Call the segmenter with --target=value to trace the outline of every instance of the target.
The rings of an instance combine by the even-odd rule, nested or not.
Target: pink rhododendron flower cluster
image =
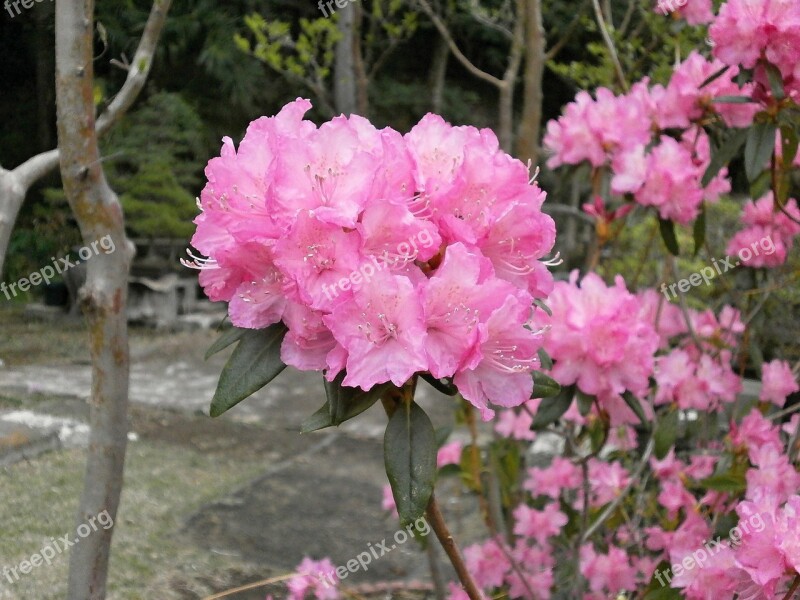
[[[699,25],[710,23],[714,18],[713,6],[711,0],[657,0],[656,5],[656,11],[660,14],[670,14],[682,17],[689,25]]]
[[[784,405],[787,396],[800,390],[800,386],[797,381],[788,362],[779,360],[774,360],[770,362],[762,365],[762,387],[759,398],[763,401],[771,402],[780,407]]]
[[[551,376],[562,385],[576,384],[582,392],[597,397],[601,406],[611,417],[613,425],[638,420],[620,396],[627,390],[639,396],[646,394],[649,384],[648,379],[653,372],[654,356],[659,344],[659,338],[653,323],[641,318],[642,305],[639,298],[627,291],[623,279],[618,275],[614,285],[609,287],[596,274],[588,273],[578,286],[577,272],[573,272],[568,282],[557,282],[548,300],[552,312],[551,327],[545,337],[544,347],[555,362]]]
[[[231,321],[238,327],[260,329],[282,321],[288,329],[280,352],[284,362],[300,369],[324,371],[330,381],[345,370],[344,385],[366,389],[387,381],[400,386],[416,373],[429,372],[436,378],[452,378],[463,396],[479,408],[485,420],[494,414],[488,403],[513,407],[529,399],[542,335],[530,328],[533,298],[542,298],[552,289],[552,277],[540,260],[552,250],[555,237],[554,221],[540,210],[546,195],[531,180],[526,165],[502,152],[492,131],[452,126],[436,115],[428,115],[405,136],[391,129],[378,130],[363,117],[338,117],[318,127],[303,118],[311,103],[300,99],[285,106],[277,116],[254,120],[238,148],[226,137],[220,156],[209,161],[193,246],[209,258],[197,260],[201,283],[211,300],[228,302]]]
[[[794,0],[729,0],[720,7],[719,14],[709,30],[714,47],[713,54],[727,65],[742,65],[747,68],[753,68],[762,57],[778,67],[787,83],[796,83],[800,78],[800,4]]]
[[[697,124],[710,114],[717,114],[731,127],[743,127],[751,123],[760,105],[714,103],[713,99],[720,96],[751,94],[752,86],[739,87],[733,79],[738,72],[734,67],[704,87],[699,87],[725,65],[718,61],[708,61],[695,51],[676,69],[667,87],[649,86],[647,78],[635,84],[627,94],[616,96],[606,88],[597,89],[595,100],[586,92],[579,92],[574,102],[567,105],[560,119],[548,123],[544,143],[552,154],[547,164],[553,168],[565,164],[577,165],[587,160],[594,168],[609,167],[612,173],[611,190],[616,195],[631,194],[638,204],[655,207],[662,218],[685,224],[696,218],[703,201],[713,202],[731,189],[725,167],[704,187],[701,180],[711,161],[709,136]],[[665,129],[685,129],[679,140],[667,134]]]
[[[773,193],[769,192],[759,200],[745,205],[742,218],[745,228],[735,234],[728,244],[727,253],[732,256],[737,255],[745,266],[757,268],[762,267],[770,268],[785,264],[788,252],[793,246],[794,238],[800,235],[800,210],[795,199],[790,199],[783,208],[792,218],[775,206]]]

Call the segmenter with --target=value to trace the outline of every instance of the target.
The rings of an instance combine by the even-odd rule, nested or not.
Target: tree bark
[[[514,93],[523,55],[525,31],[525,0],[516,0],[516,13],[518,17],[515,23],[507,67],[500,87],[498,137],[501,148],[511,154],[513,147],[513,105]]]
[[[132,105],[143,87],[151,68],[155,51],[171,0],[161,0],[154,3],[125,82],[103,115],[98,119],[96,129],[97,135],[101,136],[113,127]],[[0,278],[2,278],[11,233],[26,195],[32,185],[59,166],[59,149],[54,149],[35,156],[13,170],[7,170],[0,167]]]
[[[447,68],[449,60],[450,50],[446,40],[439,34],[436,40],[431,63],[431,68],[429,74],[429,84],[431,91],[431,99],[432,113],[441,114],[443,107]]]
[[[354,72],[356,80],[356,90],[357,98],[356,103],[357,109],[357,113],[364,118],[369,118],[369,100],[368,96],[369,86],[369,77],[366,70],[361,41],[362,39],[362,28],[364,19],[363,14],[363,9],[360,3],[355,4],[351,4],[355,9],[355,17],[353,31],[353,50]]]
[[[56,102],[61,176],[68,201],[77,219],[84,241],[88,245],[107,236],[113,240],[113,250],[108,253],[99,253],[87,262],[87,281],[80,294],[81,305],[88,321],[92,364],[92,386],[90,400],[90,433],[85,480],[77,517],[77,527],[106,512],[115,523],[122,487],[128,428],[128,397],[130,362],[126,313],[128,275],[134,251],[126,236],[123,212],[118,197],[108,185],[100,162],[93,96],[93,0],[82,1],[58,0],[56,7]],[[101,600],[105,598],[110,549],[114,527],[94,531],[71,548],[67,599],[72,600]],[[156,0],[151,16],[162,25],[171,0]],[[137,53],[132,70],[146,73],[153,56],[143,57]]]
[[[338,11],[338,26],[341,37],[336,45],[335,52],[334,81],[334,100],[337,111],[348,116],[356,112],[357,106],[356,75],[354,49],[354,32],[356,12],[356,8],[351,2]]]
[[[542,89],[542,83],[546,59],[545,48],[546,43],[542,17],[541,0],[525,0],[526,7],[525,16],[526,39],[525,50],[524,93],[522,119],[518,132],[517,145],[517,156],[524,162],[530,161],[534,165],[538,163],[540,149],[539,142],[541,127],[543,94]]]

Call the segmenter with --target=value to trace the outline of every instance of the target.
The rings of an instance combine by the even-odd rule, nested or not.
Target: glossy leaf
[[[745,148],[745,169],[748,181],[753,182],[764,169],[769,158],[774,151],[777,127],[774,123],[756,123],[749,131]]]

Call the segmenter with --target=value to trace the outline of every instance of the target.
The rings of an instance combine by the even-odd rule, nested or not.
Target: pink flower
[[[353,292],[352,301],[340,304],[323,321],[328,327],[337,341],[347,352],[345,385],[370,390],[375,384],[390,381],[397,386],[402,386],[415,372],[428,370],[428,361],[425,349],[426,334],[421,303],[412,283],[407,277],[391,275],[383,271],[376,274],[370,282]],[[330,372],[329,377],[336,376]]]
[[[589,272],[577,286],[577,272],[573,272],[568,282],[557,282],[548,302],[553,314],[550,328],[545,335],[545,348],[555,362],[551,376],[564,386],[575,383],[585,393],[597,396],[602,404],[610,404],[617,400],[621,403],[620,395],[627,390],[642,396],[648,388],[648,379],[653,371],[653,356],[659,344],[659,338],[651,323],[640,318],[641,306],[639,298],[628,292],[621,277],[617,278],[614,286],[607,287],[597,275]],[[622,403],[613,423],[635,422],[636,417]]]
[[[611,546],[607,554],[597,553],[591,545],[583,545],[580,552],[580,572],[589,581],[589,589],[593,592],[600,594],[610,594],[613,598],[618,593],[624,591],[632,591],[636,589],[636,569],[631,564],[627,553],[621,548]]]
[[[712,53],[724,63],[731,65],[742,65],[747,68],[753,68],[761,55],[780,69],[785,78],[794,73],[800,59],[800,5],[793,0],[729,0],[721,6],[717,19],[709,29],[714,48]]]
[[[452,441],[439,448],[437,455],[437,467],[441,468],[445,466],[453,464],[458,465],[461,460],[461,456],[463,448],[463,444],[458,441]]]
[[[630,481],[630,477],[628,473],[618,461],[606,462],[593,458],[588,461],[589,473],[589,480],[592,492],[592,506],[602,506],[617,497]]]
[[[500,307],[492,311],[487,321],[479,325],[479,346],[467,363],[466,367],[455,375],[454,382],[464,397],[480,410],[484,420],[489,420],[495,412],[487,406],[489,402],[508,408],[520,405],[531,398],[534,384],[529,370],[538,365],[538,351],[542,344],[541,334],[528,327],[532,310],[528,295],[521,291],[514,295],[508,295]]]
[[[575,465],[568,459],[556,456],[549,466],[544,468],[536,467],[528,468],[528,478],[523,485],[524,489],[530,492],[533,496],[544,495],[554,498],[558,498],[562,491],[579,488],[582,483],[581,469]]]
[[[381,505],[383,510],[389,512],[397,517],[398,514],[396,505],[391,487],[389,484],[384,484],[382,492],[383,496]]]
[[[545,506],[543,510],[535,510],[523,504],[514,509],[514,517],[515,521],[514,534],[533,539],[540,545],[545,545],[548,538],[559,534],[561,529],[568,521],[566,515],[559,510],[557,504],[552,503]]]
[[[793,240],[800,232],[800,226],[774,206],[774,195],[770,192],[756,202],[751,202],[745,205],[742,218],[745,228],[733,236],[728,245],[727,254],[739,256],[741,264],[752,268],[765,267],[769,268],[779,266],[785,262],[788,252],[792,248]],[[796,200],[790,199],[784,208],[795,220],[800,220],[800,210],[798,210]]]
[[[319,600],[335,600],[340,597],[336,587],[338,580],[333,563],[327,558],[317,561],[305,557],[296,569],[297,575],[287,582],[290,600],[305,600],[309,592]]]
[[[775,359],[769,363],[762,364],[762,389],[758,398],[763,401],[769,401],[780,407],[784,405],[787,397],[800,389],[788,362]]]
[[[502,586],[506,573],[511,569],[511,565],[506,555],[495,540],[489,540],[481,544],[476,544],[465,548],[464,555],[467,566],[479,586],[485,589],[490,589]]]
[[[495,429],[500,435],[514,439],[521,440],[533,440],[536,436],[535,432],[531,430],[533,419],[527,411],[522,410],[518,412],[512,409],[508,410],[502,410],[495,426]]]

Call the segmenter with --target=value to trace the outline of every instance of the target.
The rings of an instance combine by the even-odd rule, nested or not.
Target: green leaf
[[[547,375],[537,371],[533,371],[532,376],[533,376],[534,384],[533,392],[531,398],[547,398],[555,396],[559,394],[561,390],[560,384]]]
[[[646,429],[651,429],[652,425],[646,416],[640,401],[629,391],[625,391],[622,396],[625,402],[631,409]]]
[[[749,129],[737,129],[722,142],[719,148],[712,148],[712,157],[709,166],[704,174],[701,182],[704,188],[710,183],[723,167],[727,165],[735,156],[744,144],[747,138]]]
[[[764,170],[750,185],[749,192],[751,198],[761,198],[769,189],[772,183],[771,172],[768,170]]]
[[[672,221],[659,218],[659,222],[660,232],[665,245],[670,253],[675,256],[679,256],[680,250],[676,236],[674,224]]]
[[[714,81],[720,77],[729,70],[730,66],[726,65],[711,75],[705,80],[701,84],[698,89],[701,89],[707,86]]]
[[[679,428],[679,410],[672,410],[665,414],[659,419],[654,436],[654,454],[660,460],[666,456],[677,440]]]
[[[542,368],[549,371],[553,369],[553,363],[552,359],[543,347],[538,350],[538,355]]]
[[[693,256],[697,256],[705,241],[706,233],[706,206],[703,202],[698,217],[695,221],[693,227],[694,251]]]
[[[781,134],[782,160],[784,169],[789,170],[791,169],[798,150],[798,135],[794,128],[785,124],[780,127]]]
[[[373,386],[370,390],[366,392],[359,388],[355,388],[341,385],[346,373],[342,372],[331,382],[324,380],[325,388],[332,424],[337,426],[365,411],[381,398],[392,385],[391,383],[385,383]]]
[[[324,380],[324,385],[327,399],[325,404],[301,425],[301,433],[307,433],[333,426],[338,426],[364,412],[377,402],[390,387],[390,383],[378,384],[366,392],[360,389],[342,385],[346,373],[342,372],[331,382]]]
[[[773,96],[778,101],[782,100],[786,97],[783,84],[783,77],[777,66],[765,61],[765,69]]]
[[[208,349],[205,355],[205,360],[218,353],[233,344],[239,341],[248,330],[235,327],[233,327],[222,334]]]
[[[737,470],[732,470],[727,472],[719,474],[715,474],[699,482],[701,486],[708,489],[735,494],[745,491],[747,487],[745,473]]]
[[[437,469],[436,464],[437,451],[435,430],[426,413],[414,402],[399,407],[392,416],[387,427],[384,440],[384,450],[385,466],[401,522],[405,524],[412,522],[423,515],[433,492]]]
[[[213,418],[219,416],[272,381],[287,366],[280,360],[280,349],[282,341],[288,330],[282,322],[263,330],[249,330],[244,333],[222,372],[211,405],[210,414]]]
[[[712,102],[716,103],[729,104],[738,104],[753,103],[754,101],[752,98],[744,96],[724,95],[726,96],[720,96],[713,99]]]
[[[301,433],[308,433],[329,427],[333,425],[330,414],[330,410],[327,401],[322,407],[304,421],[301,426]]]
[[[768,159],[772,154],[774,150],[777,127],[774,123],[756,123],[749,131],[745,147],[745,169],[748,181],[753,182],[763,170]]]
[[[575,391],[575,386],[570,386],[566,388],[562,388],[561,392],[556,396],[551,398],[545,398],[540,404],[534,419],[532,426],[533,429],[541,429],[556,421],[570,408]]]
[[[424,373],[420,376],[428,383],[438,391],[448,396],[455,396],[458,392],[458,388],[454,385],[450,379],[445,379],[441,380],[434,377],[429,373]]]
[[[579,390],[577,390],[576,396],[579,410],[580,414],[584,417],[588,415],[594,403],[594,396],[586,394]]]

